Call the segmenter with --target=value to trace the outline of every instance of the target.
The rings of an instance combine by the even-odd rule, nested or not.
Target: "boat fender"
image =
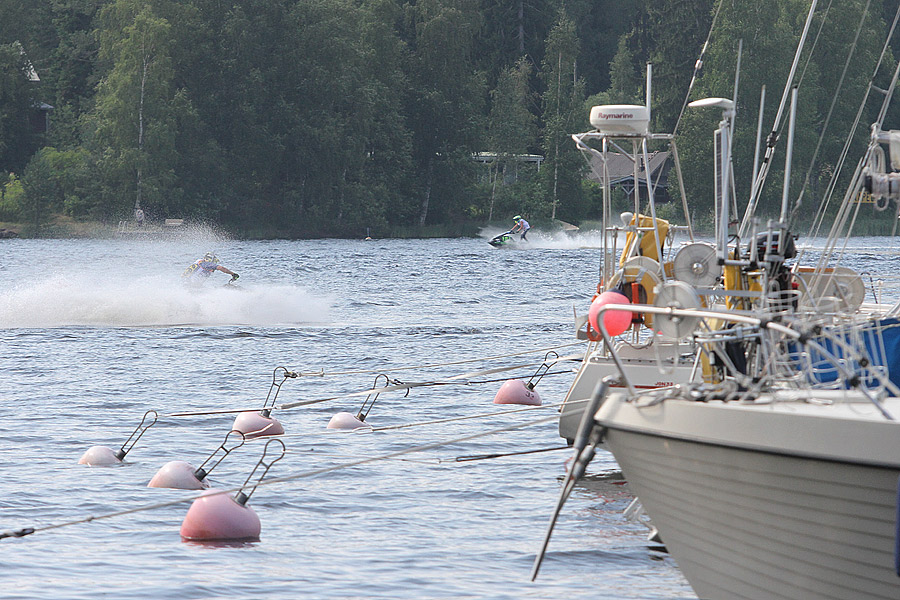
[[[628,297],[617,291],[608,291],[602,293],[592,301],[588,316],[589,331],[593,331],[602,339],[600,332],[599,314],[602,307],[608,304],[630,304]],[[603,313],[603,323],[608,336],[616,336],[625,332],[631,325],[634,320],[634,314],[629,311],[608,310]]]

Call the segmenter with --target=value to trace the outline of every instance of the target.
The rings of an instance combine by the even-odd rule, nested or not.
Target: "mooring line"
[[[571,405],[584,404],[588,400],[568,400],[570,401],[553,404],[546,404],[538,406],[531,406],[479,414],[424,421],[377,427],[370,426],[366,422],[364,426],[353,429],[327,429],[320,431],[285,434],[278,435],[279,439],[308,438],[315,436],[321,436],[370,433],[452,422],[509,415],[510,414],[529,411],[555,409],[567,404]],[[266,441],[267,437],[249,438],[245,444],[252,444]]]
[[[202,416],[225,414],[232,414],[246,412],[257,412],[263,409],[258,405],[251,408],[237,409],[230,409],[208,410],[200,411],[180,412],[163,414],[160,418],[171,417]]]
[[[474,362],[494,360],[529,354],[542,352],[584,344],[586,341],[578,341],[564,344],[500,355],[468,359],[442,363],[436,363],[423,365],[361,370],[326,372],[322,371],[304,372],[299,370],[295,371],[301,376],[312,376],[323,377],[356,374],[387,373],[406,370],[425,369],[463,364]],[[563,357],[557,360],[564,360]]]
[[[307,471],[292,475],[256,482],[203,494],[199,494],[184,498],[150,504],[105,514],[91,516],[71,521],[39,527],[28,527],[0,533],[0,539],[12,537],[22,537],[36,533],[84,523],[126,515],[191,502],[201,497],[229,494],[249,488],[283,483],[378,461],[392,459],[409,454],[467,441],[548,422],[557,419],[555,415],[524,423],[512,425],[445,441],[435,442],[380,455]]]
[[[270,407],[274,410],[284,410],[336,400],[392,391],[403,391],[419,387],[434,387],[456,385],[478,385],[498,382],[505,379],[473,380],[469,378],[485,375],[489,375],[527,367],[533,367],[534,363],[523,364],[466,373],[449,377],[447,379],[422,382],[398,383],[378,388],[368,388],[344,394],[309,400],[292,402]],[[159,418],[201,416],[247,412],[253,412],[261,410],[261,405],[250,408],[242,409],[215,409],[196,411],[184,411],[162,414]],[[583,359],[582,354],[559,357],[556,362],[579,359]],[[570,374],[570,370],[544,373],[544,376]]]
[[[515,409],[457,417],[452,417],[441,419],[396,425],[379,427],[372,427],[371,431],[382,431],[399,429],[425,425],[439,424],[450,422],[507,415],[513,413],[527,411],[542,410],[561,407],[563,403],[549,405],[531,406]]]
[[[278,437],[285,439],[323,435],[337,435],[345,433],[364,433],[385,431],[474,419],[508,415],[514,413],[529,411],[559,408],[566,405],[573,406],[588,403],[587,399],[572,400],[551,404],[543,404],[539,406],[531,406],[466,416],[454,417],[379,427],[368,426],[350,430],[338,430],[330,429],[323,431],[317,431],[291,434],[285,433]],[[200,416],[210,414],[220,414],[239,412],[258,411],[258,407],[252,409],[242,410],[214,411],[204,411],[192,413],[173,413],[160,417],[179,416]],[[260,441],[265,441],[265,437],[247,439],[246,443],[251,444]]]
[[[557,446],[553,447],[543,448],[522,451],[502,453],[484,454],[464,456],[460,456],[456,457],[455,462],[466,462],[513,456],[532,454],[560,450],[571,450],[572,448],[568,446]]]
[[[529,367],[534,367],[534,363],[526,363],[453,375],[443,380],[438,380],[406,383],[400,382],[378,388],[371,388],[310,400],[302,400],[271,406],[272,410],[286,410],[330,401],[395,391],[406,391],[419,387],[435,387],[447,385],[478,385],[502,381],[502,379],[494,379],[474,381],[470,378],[485,375],[492,375]],[[220,415],[259,411],[261,407],[257,406],[249,409],[216,409],[196,411],[182,411],[164,414],[160,417],[195,417],[211,415]],[[480,359],[468,359],[454,362],[416,367],[401,367],[393,370],[415,369],[466,363],[482,360],[490,360],[525,354],[531,354],[541,350],[530,350]],[[584,353],[556,357],[555,362],[583,360]],[[390,372],[382,369],[369,371],[348,371],[329,374],[338,375],[359,373]],[[582,341],[550,347],[546,349],[568,347],[584,343]],[[564,375],[571,371],[553,371],[543,375]],[[284,369],[288,372],[301,377],[308,374],[291,372]]]
[[[420,387],[433,387],[445,385],[468,385],[472,383],[468,379],[475,377],[503,372],[529,367],[533,367],[533,363],[527,363],[460,374],[441,380],[422,382],[399,383],[377,388],[368,388],[364,390],[323,398],[285,403],[274,407],[280,410],[285,410],[339,399],[364,396],[374,393],[381,393],[399,390],[403,391]],[[582,359],[582,355],[571,355],[555,359],[558,361],[576,358]]]
[[[315,449],[303,450],[293,450],[289,449],[285,451],[289,454],[304,455],[314,455],[320,457],[338,458],[345,459],[348,457],[348,453],[322,452],[316,451]],[[403,458],[389,459],[404,462],[410,462],[419,464],[434,465],[457,462],[454,460],[438,458],[430,459],[421,459]]]

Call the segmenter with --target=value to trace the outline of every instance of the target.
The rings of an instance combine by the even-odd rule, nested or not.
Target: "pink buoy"
[[[327,429],[352,430],[363,428],[371,429],[370,425],[361,420],[354,414],[347,412],[339,412],[332,417],[327,425]]]
[[[259,517],[252,509],[237,502],[230,495],[211,489],[205,491],[202,496],[194,500],[185,517],[181,526],[180,533],[183,539],[193,541],[226,540],[258,540],[261,529]]]
[[[205,489],[209,487],[208,482],[199,480],[196,475],[196,469],[191,465],[184,461],[171,461],[162,466],[149,482],[147,487],[183,489],[192,489],[194,490]]]
[[[272,435],[280,435],[284,434],[284,430],[280,422],[273,418],[261,414],[257,411],[240,412],[233,423],[232,430],[236,430],[244,434],[245,438],[253,438]]]
[[[122,461],[118,456],[117,452],[106,446],[93,446],[86,451],[79,460],[77,464],[85,464],[91,466],[105,466],[122,463]]]
[[[518,379],[510,379],[503,383],[495,396],[494,401],[495,404],[514,404],[538,406],[541,405],[541,399],[538,393],[532,388],[522,381]]]
[[[602,293],[594,299],[589,310],[588,316],[590,325],[596,332],[600,332],[598,317],[600,308],[608,304],[631,304],[626,296],[620,293],[612,291],[607,291]],[[603,320],[606,331],[610,336],[617,336],[624,332],[632,325],[632,311],[612,310],[608,310],[603,313]]]

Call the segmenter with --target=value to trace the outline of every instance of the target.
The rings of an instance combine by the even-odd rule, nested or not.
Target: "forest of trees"
[[[767,128],[778,103],[810,0],[167,0],[0,0],[0,222],[20,224],[26,235],[39,235],[55,215],[110,224],[130,217],[139,206],[151,221],[172,217],[217,224],[239,235],[299,237],[454,233],[519,213],[539,222],[553,218],[575,223],[598,218],[598,189],[585,178],[585,162],[568,136],[586,129],[591,104],[644,103],[646,63],[653,63],[654,131],[677,132],[691,210],[702,220],[711,208],[712,132],[720,116],[710,110],[681,112],[686,101],[709,96],[734,97],[739,40],[742,46],[734,161],[739,199],[748,196],[761,88],[767,86]],[[898,4],[896,0],[844,0],[821,4],[798,79],[802,78],[794,159],[797,189],[807,180],[811,204],[830,176],[868,85]],[[872,99],[856,132],[858,152],[881,98]],[[874,83],[886,88],[896,62],[890,52]],[[515,161],[526,153],[544,157],[540,169]],[[708,46],[690,98],[686,95],[708,35]],[[779,203],[780,190],[763,197],[763,213]],[[479,153],[496,156],[491,164],[472,160]],[[47,132],[37,126],[43,114],[50,115]],[[850,49],[854,66],[843,68]]]

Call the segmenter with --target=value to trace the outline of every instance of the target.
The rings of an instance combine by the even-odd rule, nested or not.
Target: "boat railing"
[[[625,305],[607,304],[601,308],[597,319],[610,356],[616,365],[623,383],[632,397],[637,397],[637,387],[629,380],[621,359],[604,328],[603,312],[612,310],[641,312],[654,315],[654,321],[677,320],[695,327],[694,339],[707,361],[720,366],[720,377],[704,377],[703,385],[721,385],[730,389],[742,390],[747,398],[763,392],[777,389],[854,390],[875,405],[885,418],[893,420],[880,401],[886,397],[900,397],[900,388],[891,380],[890,365],[895,360],[900,364],[900,357],[892,356],[893,341],[900,340],[900,319],[865,318],[848,315],[820,315],[815,319],[808,316],[766,313],[745,314],[722,310],[667,307],[647,305]]]

